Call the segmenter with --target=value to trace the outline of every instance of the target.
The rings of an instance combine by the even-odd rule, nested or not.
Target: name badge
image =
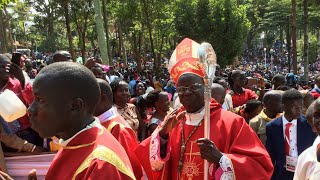
[[[286,156],[286,164],[285,166],[287,171],[294,172],[295,172],[295,170],[297,163],[297,158],[292,157],[290,156]]]

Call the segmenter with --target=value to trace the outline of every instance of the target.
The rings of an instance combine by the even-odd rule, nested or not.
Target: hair
[[[73,98],[81,98],[87,105],[88,109],[88,113],[93,113],[95,107],[99,100],[100,96],[100,89],[95,77],[89,69],[84,66],[77,63],[71,62],[58,62],[44,67],[37,76],[35,80],[35,84],[40,79],[44,79],[54,84],[59,90],[62,89],[66,93]],[[63,92],[58,92],[61,93]]]
[[[277,90],[286,91],[291,89],[292,88],[286,85],[282,85],[280,86],[275,90]]]
[[[4,54],[0,54],[0,60],[10,62],[10,61],[9,57]]]
[[[246,113],[250,114],[251,113],[259,107],[262,106],[262,102],[258,100],[254,99],[253,100],[249,100],[246,104],[246,105],[245,109],[244,109]]]
[[[288,104],[292,102],[292,101],[299,100],[303,100],[303,96],[302,95],[298,90],[294,89],[290,89],[290,90],[285,91],[282,96],[282,103],[284,104]]]
[[[107,81],[103,80],[104,79],[97,78],[97,81],[99,85],[101,92],[101,94],[106,94],[110,100],[113,100],[113,93],[111,88]]]
[[[119,78],[116,79],[110,83],[110,86],[112,90],[112,93],[115,94],[119,87],[121,82],[125,82],[126,83],[125,81]],[[115,97],[113,95],[113,103],[115,101]]]
[[[146,86],[149,85],[150,87],[151,83],[149,79],[146,79],[145,82]]]
[[[234,83],[233,79],[239,75],[240,75],[244,72],[240,70],[233,70],[233,71],[229,73],[228,80],[230,87],[233,88],[234,84]]]
[[[264,105],[265,104],[266,104],[271,101],[271,99],[275,98],[273,97],[278,97],[281,101],[282,95],[282,91],[278,90],[272,90],[264,94],[262,101]]]
[[[225,80],[221,77],[214,77],[213,82],[213,83],[217,83],[222,80]]]
[[[320,72],[318,75],[317,73],[314,77],[315,80],[317,81],[318,78],[320,78]]]
[[[265,85],[265,89],[271,89],[272,88],[272,84],[270,82],[266,82]]]
[[[214,90],[220,90],[218,89],[225,91],[226,91],[224,87],[221,85],[217,83],[212,83],[211,90],[211,91]]]
[[[277,74],[273,76],[272,81],[276,81],[285,80],[286,79],[284,75],[280,74]]]
[[[142,83],[146,90],[146,88],[147,88],[145,83],[142,81],[136,81],[136,84],[134,86],[134,91],[136,94],[135,90],[136,92],[136,88],[139,83]]]
[[[155,107],[155,102],[158,101],[160,93],[162,92],[158,90],[152,90],[154,91],[149,92],[147,96],[146,97],[146,101],[147,107],[152,108],[150,107]]]

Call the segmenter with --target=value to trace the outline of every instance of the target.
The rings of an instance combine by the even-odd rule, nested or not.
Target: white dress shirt
[[[115,107],[113,107],[111,108],[102,114],[97,117],[100,121],[101,124],[115,117],[116,117],[117,113],[117,111]]]
[[[80,130],[80,131],[70,138],[66,140],[60,139],[59,142],[60,146],[64,147],[68,145],[68,143],[72,141],[76,136],[80,134],[80,133],[90,129],[94,127],[98,127],[99,129],[103,129],[103,126],[100,124],[99,119],[95,118],[95,119],[91,124],[87,125],[84,129]]]
[[[199,122],[203,120],[205,111],[205,108],[202,108],[202,109],[195,113],[186,113],[186,120],[185,124],[193,126],[198,126],[199,123],[201,123]]]
[[[298,158],[297,140],[297,119],[293,119],[291,122],[292,124],[289,129],[289,134],[290,136],[289,143],[290,148],[289,155],[292,157]],[[286,138],[285,134],[286,124],[290,123],[289,122],[285,117],[283,114],[282,118],[283,126],[283,132],[284,140],[287,141]]]
[[[224,104],[223,102],[222,109],[229,111],[233,110],[233,106],[232,97],[231,95],[227,93],[225,97]]]
[[[303,152],[301,153],[298,159],[296,170],[294,177],[294,180],[303,180],[308,179],[313,180],[320,179],[320,162],[317,161],[317,157],[316,152],[317,147],[320,142],[320,137],[318,136],[315,140],[312,146],[307,149]]]

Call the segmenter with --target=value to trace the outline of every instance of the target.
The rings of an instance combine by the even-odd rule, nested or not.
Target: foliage
[[[223,66],[233,63],[235,57],[240,54],[242,47],[244,41],[250,27],[250,23],[246,16],[246,6],[237,4],[236,0],[198,0],[197,2],[188,0],[186,1],[182,0],[177,3],[176,20],[175,18],[176,25],[176,29],[182,37],[189,37],[199,42],[206,41],[212,44],[217,54],[218,63]],[[184,10],[185,7],[189,7],[187,11]]]

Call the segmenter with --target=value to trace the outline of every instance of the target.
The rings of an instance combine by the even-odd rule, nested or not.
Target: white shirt
[[[313,180],[320,179],[320,162],[317,161],[316,151],[317,147],[320,142],[320,137],[318,136],[315,140],[312,146],[307,149],[303,152],[299,156],[296,168],[296,171],[294,175],[294,180],[303,180],[308,179]]]
[[[117,113],[117,111],[115,107],[110,108],[108,111],[107,111],[97,117],[100,121],[101,124],[115,117],[116,117]]]
[[[203,109],[199,110],[199,112],[193,113],[186,113],[186,122],[184,122],[188,125],[197,126],[202,119],[203,121],[205,110],[205,108],[201,108]]]
[[[147,94],[154,90],[154,88],[150,86],[148,88],[147,86],[146,93]]]
[[[60,139],[59,141],[59,145],[63,146],[64,147],[68,145],[68,143],[72,141],[72,139],[73,139],[82,132],[83,132],[90,129],[94,127],[99,127],[97,128],[103,129],[103,126],[102,126],[97,118],[95,118],[95,121],[94,121],[90,124],[86,126],[87,127],[81,130],[73,136],[70,138],[66,140]]]
[[[225,97],[224,104],[223,102],[222,109],[223,109],[228,111],[233,109],[232,95],[231,97],[231,95],[227,93]]]
[[[297,140],[297,119],[295,119],[291,121],[292,124],[289,130],[290,139],[288,139],[290,143],[289,144],[290,148],[289,155],[296,158],[298,157]],[[289,122],[285,117],[283,114],[282,118],[283,126],[283,132],[284,140],[287,141],[286,138],[285,134],[286,124],[290,123]]]

